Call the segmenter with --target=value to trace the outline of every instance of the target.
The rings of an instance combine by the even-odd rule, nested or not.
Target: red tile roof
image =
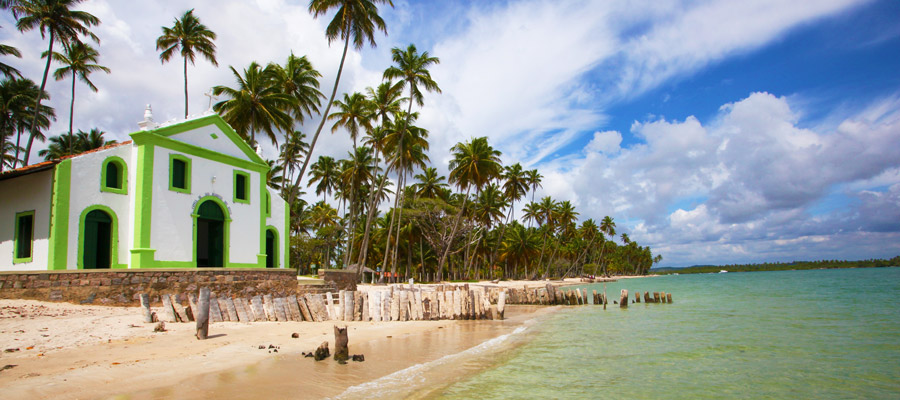
[[[117,147],[132,144],[131,140],[128,141],[111,144],[74,155],[68,155],[56,160],[50,160],[18,168],[13,170],[3,171],[0,175],[0,180],[15,177],[45,170],[50,168],[54,165],[65,159],[69,159],[92,153],[98,152]]]

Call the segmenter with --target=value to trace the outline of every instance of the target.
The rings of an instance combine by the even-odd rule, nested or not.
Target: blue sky
[[[381,9],[390,34],[376,38],[379,47],[350,52],[338,92],[360,90],[379,84],[382,71],[390,65],[390,48],[414,44],[442,60],[432,71],[444,93],[427,95],[419,123],[431,132],[431,161],[446,174],[449,148],[459,141],[485,135],[503,154],[503,161],[541,170],[545,180],[537,195],[573,201],[584,219],[612,216],[620,230],[664,256],[663,266],[814,259],[892,257],[900,253],[900,59],[900,2],[885,0],[824,0],[793,2],[765,0],[502,1],[394,1],[395,7]],[[161,27],[189,7],[219,35],[219,69],[201,61],[190,70],[192,113],[206,110],[209,100],[202,95],[212,85],[234,83],[227,66],[242,68],[251,62],[282,61],[290,51],[306,55],[323,74],[322,91],[330,91],[342,50],[323,39],[325,19],[313,20],[303,2],[276,0],[238,1],[193,0],[138,3],[92,0],[82,6],[104,21],[95,31],[101,38],[101,61],[114,72],[94,79],[101,92],[89,94],[83,87],[76,108],[76,127],[101,127],[122,140],[135,129],[145,104],[152,103],[157,120],[176,119],[181,113],[181,71],[176,64],[159,65],[153,43]],[[21,49],[26,57],[9,62],[36,80],[43,68],[36,55],[45,46],[36,32],[20,36],[7,16],[0,39]],[[350,142],[344,133],[322,135],[315,155],[345,156]],[[49,89],[58,110],[67,109],[68,86],[51,82]],[[62,111],[56,128],[62,130],[69,115]],[[317,120],[299,128],[308,134]],[[274,159],[273,146],[265,145],[264,152]]]

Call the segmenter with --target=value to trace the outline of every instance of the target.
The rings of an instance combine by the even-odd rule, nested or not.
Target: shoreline
[[[203,341],[195,340],[195,323],[166,323],[167,332],[153,333],[154,324],[142,324],[139,307],[91,306],[23,300],[0,300],[0,369],[0,383],[6,398],[206,398],[212,392],[221,397],[241,397],[241,386],[255,389],[242,395],[269,392],[269,397],[298,397],[285,391],[302,389],[303,396],[316,397],[337,396],[352,386],[363,384],[416,365],[460,352],[511,332],[530,320],[552,314],[558,307],[510,306],[507,319],[502,321],[447,321],[365,322],[338,321],[318,322],[217,323],[210,326],[210,339]],[[365,354],[366,362],[341,365],[330,359],[318,362],[302,357],[301,352],[312,351],[324,340],[333,349],[335,325],[349,326],[350,354]],[[295,377],[317,376],[315,385],[297,385]],[[280,392],[272,392],[280,381],[292,382]],[[301,338],[291,339],[291,333],[298,333]]]

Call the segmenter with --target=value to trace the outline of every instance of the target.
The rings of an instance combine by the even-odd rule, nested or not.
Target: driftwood
[[[209,316],[210,294],[209,288],[201,288],[199,292],[199,299],[195,315],[196,323],[196,336],[198,340],[204,340],[208,338]]]
[[[149,294],[145,293],[140,293],[140,300],[142,309],[143,317],[143,323],[153,323],[152,312],[150,306]]]
[[[341,328],[334,326],[335,342],[335,348],[334,359],[339,362],[345,362],[349,359],[347,327]]]

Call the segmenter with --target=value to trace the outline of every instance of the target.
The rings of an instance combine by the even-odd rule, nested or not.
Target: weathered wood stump
[[[644,302],[647,303],[651,303],[651,297],[650,292],[644,292]]]
[[[665,292],[661,292],[660,295],[661,301],[662,303],[666,303],[666,294]]]
[[[153,323],[152,312],[150,306],[149,294],[145,293],[140,293],[140,300],[142,309],[143,317],[143,323]]]
[[[653,302],[655,303],[659,303],[660,301],[660,299],[659,292],[653,292]]]
[[[335,342],[335,347],[334,358],[336,361],[344,363],[349,359],[348,338],[347,327],[339,328],[338,326],[334,326]]]
[[[668,303],[672,303],[672,295],[671,293],[667,293],[667,301]]]
[[[620,307],[625,308],[627,308],[628,304],[628,292],[626,289],[622,289],[621,292],[620,300],[619,301]]]
[[[203,340],[207,339],[208,335],[209,318],[210,292],[208,288],[201,288],[199,292],[198,306],[195,314],[196,324],[196,336],[198,340]]]
[[[325,341],[314,351],[314,358],[316,361],[320,361],[330,356],[329,346],[327,341]]]

